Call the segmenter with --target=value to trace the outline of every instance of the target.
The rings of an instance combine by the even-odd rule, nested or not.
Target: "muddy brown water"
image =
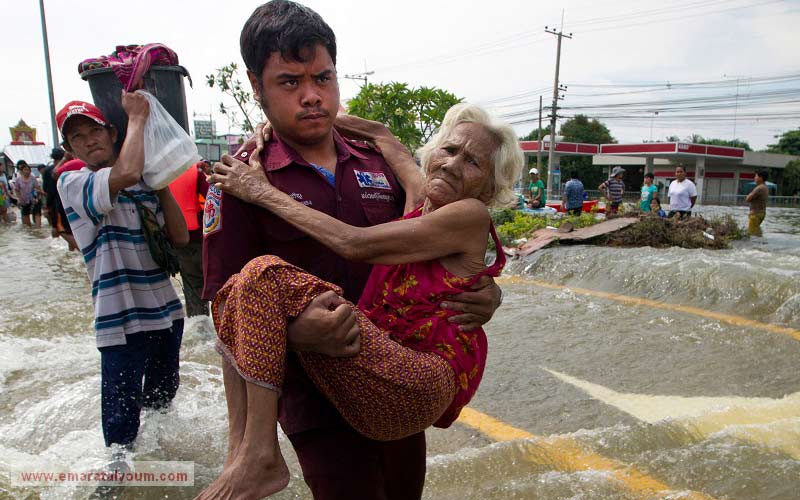
[[[800,209],[770,209],[764,224],[765,237],[719,251],[644,248],[612,249],[585,245],[550,248],[509,264],[501,280],[506,301],[488,327],[490,353],[484,381],[470,408],[524,435],[504,441],[490,426],[478,428],[459,423],[447,430],[429,430],[426,499],[606,499],[649,498],[789,499],[800,498],[800,339],[790,332],[800,332]],[[89,287],[81,258],[42,230],[0,226],[0,498],[87,498],[93,489],[64,484],[49,487],[25,486],[14,481],[20,472],[58,469],[91,470],[108,462],[99,426],[99,358],[91,332],[92,314]],[[213,348],[214,331],[207,317],[188,320],[182,350],[182,385],[171,412],[145,415],[134,459],[194,462],[195,487],[133,487],[118,491],[121,498],[191,498],[219,472],[225,447],[226,418],[219,358]],[[310,498],[289,445],[283,440],[292,475],[291,485],[274,499]],[[744,225],[746,212],[741,208],[704,207],[704,215],[731,213]],[[559,442],[575,443],[593,462],[580,465]],[[671,304],[722,314],[715,317],[678,310]],[[620,475],[635,469],[642,480],[620,481]],[[636,487],[651,480],[665,488],[661,492]],[[608,292],[632,298],[623,301],[587,293]],[[613,468],[593,466],[605,459]],[[735,323],[740,317],[757,323]]]

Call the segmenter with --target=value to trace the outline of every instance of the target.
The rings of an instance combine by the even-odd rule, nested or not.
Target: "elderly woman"
[[[270,184],[261,168],[216,164],[210,182],[242,199],[268,209],[346,258],[375,264],[355,312],[361,333],[359,354],[350,358],[334,358],[312,353],[301,353],[301,362],[312,380],[354,428],[371,439],[392,440],[418,432],[432,425],[449,427],[476,391],[485,366],[488,342],[482,329],[465,333],[447,319],[453,314],[439,308],[446,297],[466,290],[483,275],[498,276],[505,261],[502,251],[492,266],[484,265],[489,236],[500,247],[486,206],[507,206],[515,201],[512,188],[524,161],[514,131],[508,126],[495,123],[477,106],[462,104],[450,108],[438,133],[419,151],[425,178],[412,158],[382,125],[347,116],[336,125],[348,133],[376,142],[408,193],[404,218],[372,227],[353,227],[299,203]],[[231,447],[222,475],[200,495],[202,499],[234,495],[239,484],[258,474],[262,497],[284,488],[289,475],[277,444],[276,415],[286,353],[286,320],[299,315],[316,296],[331,291],[341,295],[341,290],[271,255],[252,260],[219,291],[213,305],[213,318],[219,335],[218,349],[241,377],[225,386],[230,409],[242,408],[238,414],[229,414],[231,437],[245,435],[237,447]],[[236,169],[248,169],[255,174],[242,183]],[[259,133],[259,148],[263,148],[263,136]]]

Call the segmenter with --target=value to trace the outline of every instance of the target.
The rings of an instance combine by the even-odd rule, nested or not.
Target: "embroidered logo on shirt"
[[[221,190],[212,185],[209,188],[204,206],[203,225],[203,230],[205,236],[221,229],[222,225],[221,210],[222,194]]]
[[[354,170],[355,175],[359,186],[362,188],[369,188],[391,190],[392,188],[385,174],[379,171],[364,171]]]
[[[313,205],[312,201],[308,200],[305,200],[302,194],[294,192],[289,194],[290,197],[295,200],[307,206],[311,206]]]

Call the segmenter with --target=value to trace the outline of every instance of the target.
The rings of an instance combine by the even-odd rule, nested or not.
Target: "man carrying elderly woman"
[[[299,315],[288,322],[285,334],[288,349],[277,417],[297,455],[304,479],[316,500],[364,498],[405,499],[421,498],[425,477],[425,436],[423,431],[391,441],[371,440],[352,427],[304,371],[297,353],[314,352],[334,356],[353,356],[361,350],[359,320],[352,306],[362,295],[372,268],[370,263],[344,258],[268,210],[226,193],[212,183],[206,198],[203,226],[204,299],[213,300],[224,284],[253,258],[272,254],[341,289],[340,295],[331,290],[316,296]],[[331,28],[312,10],[287,0],[274,0],[257,8],[242,28],[240,46],[254,94],[274,129],[262,153],[255,153],[256,142],[246,144],[233,158],[224,156],[223,163],[245,168],[227,175],[249,185],[251,175],[266,175],[272,185],[302,204],[353,226],[375,226],[397,219],[420,202],[422,198],[405,194],[401,186],[418,193],[421,189],[409,187],[421,183],[415,163],[408,178],[400,182],[379,151],[363,142],[348,139],[332,128],[340,102],[336,74],[336,41]],[[484,275],[467,291],[451,295],[438,306],[451,322],[466,333],[488,322],[499,303],[500,293],[490,276]],[[243,421],[248,392],[226,393],[230,420],[227,464],[240,464],[254,453],[276,454],[260,440],[245,439],[244,433],[255,430]],[[247,389],[238,371],[229,362],[223,362],[223,376],[228,387]],[[376,140],[386,155],[400,143]]]
[[[420,151],[424,180],[414,160],[381,125],[352,117],[339,118],[343,131],[376,142],[411,199],[423,199],[419,205],[408,209],[402,219],[370,227],[351,226],[299,202],[271,184],[258,162],[265,145],[262,134],[257,135],[259,144],[249,166],[239,162],[215,165],[210,182],[240,199],[266,209],[349,260],[364,261],[375,265],[356,309],[352,304],[360,330],[360,351],[355,357],[339,358],[304,352],[300,357],[304,370],[354,429],[374,440],[393,440],[418,433],[431,425],[449,427],[477,390],[486,362],[487,340],[482,328],[466,333],[449,321],[450,313],[441,309],[439,304],[455,293],[466,291],[483,275],[497,276],[506,262],[501,251],[492,266],[484,265],[489,237],[499,246],[487,207],[514,203],[512,188],[524,161],[512,128],[493,122],[481,108],[460,103],[449,110],[439,131]],[[241,414],[229,414],[230,424],[244,425],[244,430],[230,429],[230,439],[242,438],[231,450],[221,475],[199,498],[267,496],[287,486],[289,475],[277,444],[276,425],[278,400],[283,382],[287,321],[299,315],[320,294],[332,292],[341,297],[342,290],[272,255],[255,258],[219,290],[211,308],[218,334],[218,350],[239,376],[225,378],[226,396]]]

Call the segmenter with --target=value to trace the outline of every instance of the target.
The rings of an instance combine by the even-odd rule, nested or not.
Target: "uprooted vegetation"
[[[662,248],[674,246],[691,249],[697,248],[718,249],[728,248],[733,240],[746,238],[747,234],[730,215],[708,219],[698,215],[684,219],[667,219],[648,214],[640,216],[639,222],[615,232],[598,236],[582,243],[618,247],[647,247]],[[500,240],[505,247],[516,247],[532,236],[538,230],[548,227],[557,228],[566,222],[570,222],[575,230],[603,222],[591,213],[585,213],[579,216],[541,216],[526,214],[517,210],[502,210],[492,211],[492,217]]]
[[[746,238],[747,234],[730,215],[715,217],[708,220],[700,216],[694,216],[683,219],[666,219],[653,216],[642,217],[638,223],[616,232],[599,237],[594,243],[602,245],[620,247],[635,247],[648,246],[658,248],[675,246],[691,249],[699,248],[716,249],[729,248],[731,241]]]

